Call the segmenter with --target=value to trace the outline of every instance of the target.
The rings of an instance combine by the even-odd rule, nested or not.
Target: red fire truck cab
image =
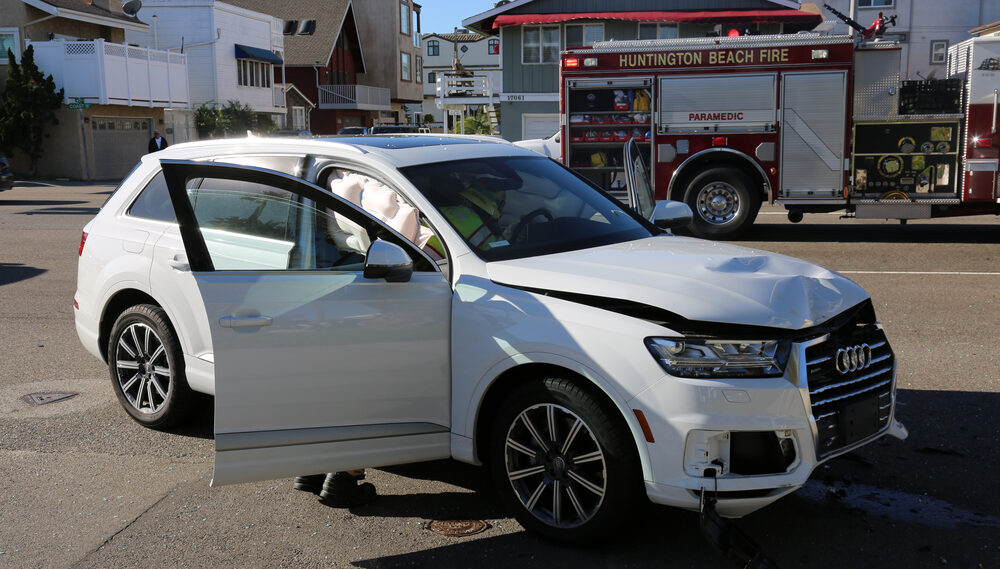
[[[605,42],[563,52],[561,66],[562,157],[566,164],[626,201],[623,144],[633,138],[649,156],[656,198],[686,201],[694,213],[691,229],[696,235],[713,238],[735,238],[752,226],[762,201],[784,205],[792,221],[801,221],[803,213],[843,210],[859,218],[908,219],[1000,213],[997,176],[1000,141],[997,112],[1000,83],[1000,38],[977,38],[955,45],[949,50],[948,79],[900,82],[900,50],[894,42],[858,42],[852,37],[801,34]]]

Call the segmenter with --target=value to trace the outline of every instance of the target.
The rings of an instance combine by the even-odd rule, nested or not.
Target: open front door
[[[654,191],[651,181],[651,173],[645,156],[634,139],[629,139],[625,146],[624,156],[626,165],[625,172],[630,205],[645,219],[651,219],[652,213],[655,206]]]
[[[233,165],[165,161],[161,162],[188,259],[200,296],[189,301],[204,303],[215,351],[215,485],[443,458],[449,456],[450,395],[449,336],[451,288],[436,266],[409,242],[356,207],[306,182],[277,172]],[[415,269],[409,282],[387,282],[362,276],[369,245],[378,238],[397,244],[409,254]]]

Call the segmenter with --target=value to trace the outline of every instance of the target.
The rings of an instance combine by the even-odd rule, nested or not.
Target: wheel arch
[[[100,320],[98,342],[102,358],[107,364],[107,346],[112,329],[119,316],[130,307],[139,304],[150,304],[162,308],[162,305],[146,292],[133,288],[124,288],[114,293],[105,304]],[[168,320],[168,324],[173,328],[173,323]]]
[[[647,448],[642,430],[635,415],[624,400],[614,394],[586,368],[564,363],[542,362],[532,362],[513,366],[504,370],[491,381],[480,398],[472,423],[473,459],[476,463],[485,463],[488,453],[482,451],[488,447],[491,423],[506,398],[525,382],[548,375],[556,375],[566,378],[596,398],[610,415],[620,426],[624,426],[632,436],[634,444],[633,448],[640,463],[642,473],[644,480],[652,480],[652,471]]]
[[[739,169],[748,175],[760,191],[761,202],[770,201],[771,191],[771,186],[763,167],[750,156],[743,152],[729,148],[710,148],[698,152],[685,159],[672,175],[667,191],[667,198],[672,200],[683,201],[688,184],[698,173],[707,168],[722,165],[732,166]]]

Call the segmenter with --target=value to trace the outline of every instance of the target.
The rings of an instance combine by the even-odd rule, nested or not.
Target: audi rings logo
[[[836,353],[835,365],[838,372],[842,375],[853,372],[863,370],[869,367],[872,361],[872,351],[868,344],[855,345],[857,346],[841,348]]]

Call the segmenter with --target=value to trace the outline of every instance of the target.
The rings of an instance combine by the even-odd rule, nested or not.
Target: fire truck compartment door
[[[777,78],[775,74],[738,74],[661,77],[658,94],[659,131],[663,133],[692,132],[703,132],[707,129],[720,132],[759,132],[772,130],[776,121],[777,100],[776,102]]]
[[[782,79],[781,163],[780,183],[782,199],[843,199],[845,139],[846,133],[846,71],[832,72],[816,72],[784,73]]]

